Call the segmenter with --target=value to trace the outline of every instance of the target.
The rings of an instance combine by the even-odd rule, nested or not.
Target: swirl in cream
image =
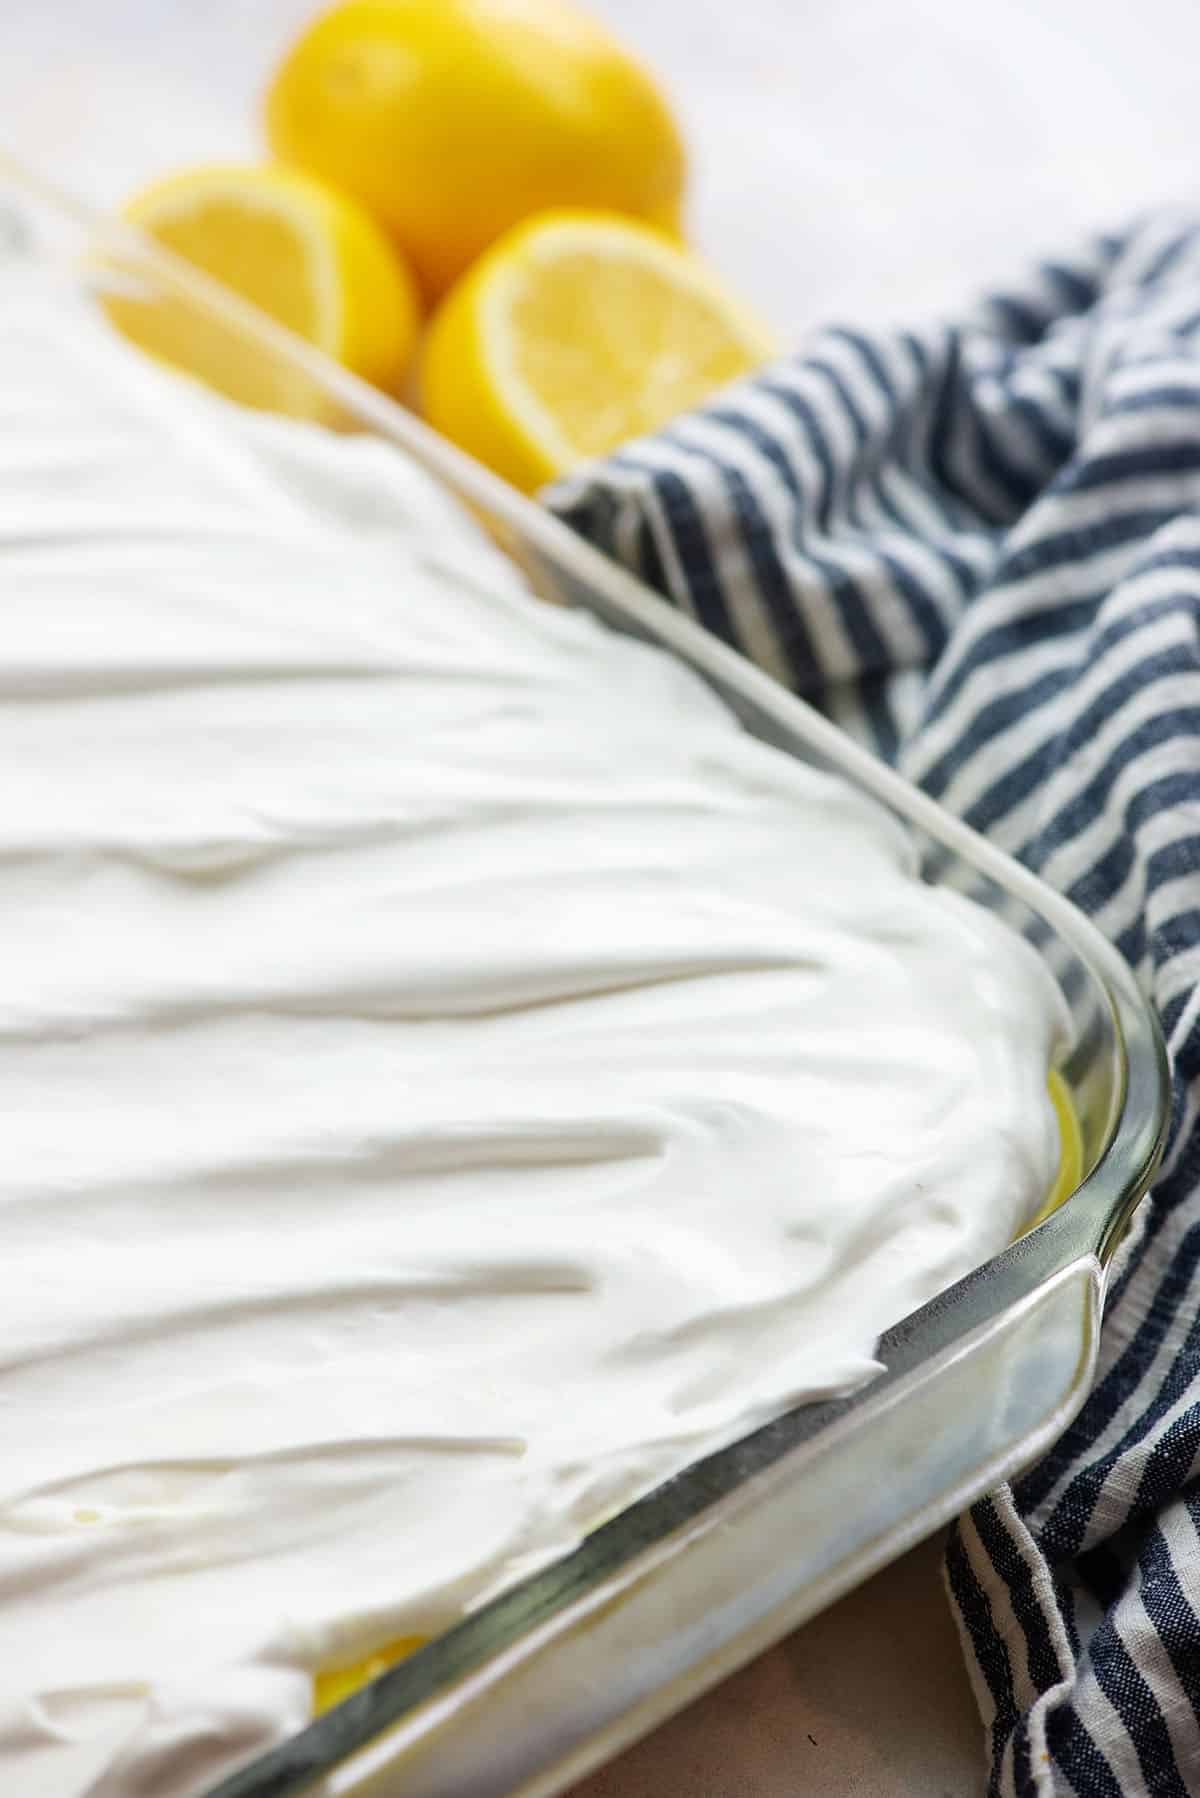
[[[305,1721],[313,1672],[401,1634],[428,1634],[574,1542],[596,1518],[782,1406],[866,1381],[879,1331],[1001,1246],[1047,1191],[1058,1147],[1044,1073],[1065,1024],[1057,991],[1028,947],[962,898],[921,884],[902,830],[846,785],[756,744],[668,657],[534,599],[463,515],[390,448],[240,414],[143,363],[85,315],[12,285],[0,313],[0,571],[4,593],[0,696],[0,1109],[0,1233],[6,1289],[0,1368],[0,1765],[21,1798],[189,1794]]]

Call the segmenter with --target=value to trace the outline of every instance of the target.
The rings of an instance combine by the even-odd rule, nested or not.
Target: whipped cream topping
[[[536,600],[463,514],[390,448],[239,413],[150,366],[85,314],[11,284],[0,300],[0,1105],[0,1249],[6,1282],[0,1353],[0,1767],[21,1798],[183,1798],[305,1722],[314,1669],[355,1659],[391,1637],[436,1632],[669,1473],[794,1401],[848,1391],[871,1376],[879,1331],[1002,1246],[1045,1196],[1058,1153],[1044,1073],[1066,1025],[1058,992],[1028,946],[963,898],[922,885],[901,828],[847,785],[756,744],[697,680],[661,654]]]

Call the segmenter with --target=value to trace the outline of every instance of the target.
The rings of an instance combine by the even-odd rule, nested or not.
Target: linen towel
[[[1086,909],[1132,963],[1159,1013],[1172,1057],[1173,1118],[1165,1165],[1112,1274],[1096,1385],[1079,1416],[1040,1463],[965,1515],[951,1537],[945,1574],[987,1733],[990,1792],[1010,1798],[1129,1798],[1200,1793],[1200,221],[1160,215],[1038,267],[960,322],[912,331],[831,330],[670,426],[549,490],[545,498],[576,529],[875,748],[919,784]]]

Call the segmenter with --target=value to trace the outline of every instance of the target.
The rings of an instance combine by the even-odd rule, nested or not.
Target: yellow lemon
[[[533,219],[502,238],[446,298],[431,324],[419,370],[421,404],[434,427],[526,492],[592,456],[605,454],[629,438],[654,429],[770,355],[773,346],[764,328],[730,295],[700,260],[653,229],[610,215],[560,212]]]
[[[266,127],[273,155],[331,180],[365,204],[390,231],[411,261],[427,296],[441,294],[500,233],[534,212],[565,205],[622,212],[677,230],[684,179],[684,152],[670,110],[648,75],[603,28],[567,0],[345,0],[317,19],[300,37],[275,74],[266,97]]]
[[[367,380],[389,389],[397,386],[411,357],[419,321],[414,281],[383,232],[359,205],[313,177],[273,166],[203,165],[170,175],[134,193],[123,209],[127,219]],[[325,416],[329,404],[316,386],[180,296],[164,293],[109,298],[107,308],[120,327],[146,350],[181,367],[245,404],[305,416]]]

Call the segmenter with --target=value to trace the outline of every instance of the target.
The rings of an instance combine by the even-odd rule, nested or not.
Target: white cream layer
[[[900,829],[851,790],[750,741],[697,681],[663,656],[533,600],[466,519],[391,450],[237,414],[146,365],[91,322],[12,287],[0,309],[0,1393],[0,1786],[25,1798],[177,1798],[302,1725],[313,1672],[400,1634],[436,1631],[681,1464],[795,1400],[845,1391],[870,1376],[878,1332],[1001,1246],[1046,1193],[1058,1148],[1044,1074],[1064,1024],[1058,995],[1031,952],[980,909],[920,883]]]

